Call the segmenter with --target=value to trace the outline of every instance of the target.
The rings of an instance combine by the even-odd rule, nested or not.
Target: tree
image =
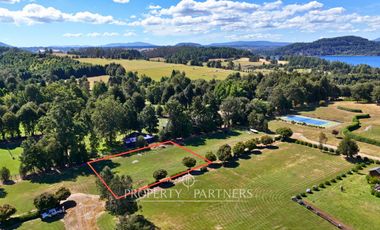
[[[182,161],[183,165],[190,169],[191,168],[195,166],[196,164],[196,160],[194,158],[190,157],[184,157]]]
[[[5,221],[14,214],[15,214],[17,210],[12,206],[8,204],[5,204],[0,206],[0,223],[1,223]]]
[[[154,224],[141,215],[129,215],[131,216],[127,216],[121,217],[120,216],[119,221],[116,227],[116,230],[155,230],[156,228]]]
[[[120,215],[131,214],[137,211],[138,207],[134,196],[126,196],[121,199],[117,199],[110,193],[107,194],[107,199],[105,207],[111,214],[116,215]],[[116,175],[111,181],[109,185],[109,186],[114,193],[120,195],[133,191],[133,187],[132,186],[133,182],[130,176],[120,176]]]
[[[4,128],[4,130],[10,134],[12,138],[17,134],[20,135],[19,126],[19,121],[17,117],[14,113],[10,112],[7,112],[3,115],[2,120]]]
[[[360,83],[355,85],[354,85],[351,90],[351,94],[354,99],[354,100],[359,101],[363,100],[367,102],[370,102],[371,100],[371,96],[373,88],[373,85],[369,83]]]
[[[153,174],[154,179],[156,179],[156,181],[160,181],[162,179],[166,178],[167,174],[168,175],[167,171],[163,169],[158,169],[160,170],[156,170]]]
[[[321,132],[320,131],[319,138],[319,143],[320,147],[324,147],[322,146],[327,143],[328,139],[325,133]]]
[[[93,87],[92,90],[92,95],[96,98],[97,98],[101,95],[105,94],[108,90],[106,84],[102,81],[100,82],[95,82]]]
[[[261,114],[254,111],[252,111],[248,116],[248,121],[251,128],[256,129],[260,131],[264,131],[264,132],[268,130],[268,122],[264,114]]]
[[[41,212],[57,207],[59,204],[59,200],[53,194],[49,193],[42,193],[41,195],[37,196],[34,200],[34,204],[37,209]]]
[[[232,157],[231,151],[231,147],[227,144],[225,144],[221,146],[220,147],[217,152],[217,156],[220,161],[225,162],[231,159]]]
[[[213,112],[211,107],[203,104],[202,101],[201,97],[196,96],[193,100],[192,104],[190,108],[190,116],[192,124],[194,131],[199,132],[209,132],[217,129],[218,123],[213,115]]]
[[[107,144],[111,145],[114,141],[116,137],[117,132],[121,131],[123,128],[125,111],[121,103],[109,97],[104,99],[98,99],[95,103],[95,107],[91,115],[91,119],[94,126],[95,133],[100,137],[106,137]]]
[[[191,121],[190,117],[186,114],[184,109],[183,107],[178,101],[174,100],[170,100],[166,105],[166,111],[167,111],[169,115],[169,119],[166,127],[165,128],[165,132],[170,135],[169,136],[173,138],[182,137],[187,137],[191,134],[192,128]]]
[[[140,114],[139,118],[143,128],[144,128],[150,133],[155,133],[159,130],[157,129],[159,121],[157,117],[154,109],[153,106],[149,105],[148,104],[140,113]]]
[[[243,154],[244,154],[246,146],[245,145],[243,142],[239,142],[234,145],[232,151],[233,149],[233,152],[234,156],[238,156],[237,157]]]
[[[376,86],[376,88],[375,86],[372,92],[372,100],[378,104],[380,103],[380,86]]]
[[[147,146],[148,144],[144,137],[145,136],[139,135],[136,140],[136,147],[141,148]]]
[[[261,143],[266,146],[273,144],[274,142],[273,138],[267,135],[265,135],[261,137]]]
[[[339,131],[334,129],[333,131],[332,129],[332,133],[335,137],[336,136],[339,134]]]
[[[114,175],[111,170],[108,166],[106,166],[101,170],[100,175],[103,180],[107,185],[111,183],[111,181],[114,177]],[[108,189],[107,188],[99,178],[97,178],[96,183],[98,189],[100,194],[100,197],[103,199],[107,197],[109,193]]]
[[[64,187],[59,188],[56,192],[55,195],[55,196],[58,201],[61,201],[66,200],[69,196],[70,198],[71,193],[69,189]]]
[[[245,145],[246,149],[247,147],[249,151],[251,151],[255,149],[256,149],[257,145],[256,145],[257,143],[256,139],[249,139],[251,140],[247,140],[244,145]]]
[[[205,156],[206,158],[207,159],[212,162],[216,161],[217,159],[216,155],[212,152],[207,152]]]
[[[359,153],[359,148],[357,144],[353,139],[352,141],[349,137],[345,137],[340,143],[338,147],[338,151],[339,153],[344,155],[350,158],[351,158]]]
[[[276,134],[280,135],[281,139],[281,140],[286,141],[284,140],[289,140],[289,138],[293,135],[293,131],[290,128],[286,127],[281,127],[283,128],[279,128],[276,130]]]
[[[0,176],[3,183],[9,181],[10,177],[10,170],[8,168],[4,167],[2,167],[2,169],[0,171]]]
[[[38,122],[38,119],[39,117],[37,113],[38,108],[37,105],[32,102],[28,102],[28,103],[23,105],[17,113],[18,120],[19,120],[24,127],[25,131],[30,135],[34,135],[34,133],[35,127]]]

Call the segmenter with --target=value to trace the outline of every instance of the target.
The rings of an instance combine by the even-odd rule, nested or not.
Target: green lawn
[[[362,128],[362,132],[360,132],[360,135],[369,138],[374,139],[380,141],[380,125],[368,125],[370,126],[366,126],[363,130]]]
[[[141,60],[121,60],[111,59],[89,58],[77,59],[82,62],[94,64],[105,65],[113,62],[118,63],[124,66],[127,71],[137,71],[140,75],[144,74],[150,77],[155,80],[160,80],[164,76],[170,76],[173,70],[178,70],[186,72],[186,76],[192,79],[203,79],[207,80],[216,79],[224,79],[230,74],[236,72],[236,71],[205,67],[191,66],[178,64],[174,64],[162,62],[158,62]],[[106,78],[102,78],[103,82],[107,80]]]
[[[9,169],[11,173],[11,175],[18,175],[19,173],[19,168],[20,164],[19,157],[20,156],[22,152],[22,148],[17,148],[13,149],[8,149],[10,150],[4,149],[0,149],[0,168],[5,167]]]
[[[22,224],[18,229],[23,230],[34,230],[32,229],[39,230],[65,230],[64,223],[61,221],[55,221],[50,223],[41,221],[41,219],[37,219],[35,220],[29,221]]]
[[[6,194],[5,197],[0,198],[0,205],[7,204],[14,206],[17,210],[17,214],[25,213],[34,209],[33,200],[35,197],[44,192],[54,192],[62,186],[66,186],[70,189],[72,193],[79,193],[77,192],[92,194],[97,194],[97,191],[95,183],[95,178],[91,172],[86,168],[83,170],[69,170],[64,174],[60,176],[55,175],[49,176],[44,176],[43,180],[35,181],[26,181],[18,182],[13,185],[6,185],[3,187]]]
[[[245,159],[240,159],[236,168],[222,168],[210,171],[202,175],[196,176],[196,183],[189,190],[180,183],[165,191],[169,192],[174,189],[182,191],[179,202],[158,202],[153,198],[140,200],[143,214],[163,229],[290,229],[304,229],[306,225],[308,229],[334,229],[331,225],[289,199],[294,195],[305,191],[305,189],[335,176],[340,173],[348,170],[352,165],[339,157],[322,153],[318,150],[292,144],[281,143],[278,150],[264,150],[261,155],[252,155]],[[201,190],[209,191],[211,189],[252,189],[253,198],[243,199],[238,202],[191,202],[194,198],[194,192]],[[206,146],[190,146],[194,151],[202,152],[213,148],[213,140]]]
[[[307,200],[331,215],[337,218],[344,223],[358,230],[363,229],[363,230],[370,229],[378,229],[374,226],[380,226],[380,220],[379,216],[380,210],[380,199],[372,195],[371,196],[370,187],[366,180],[366,170],[361,174],[357,174],[351,175],[342,181],[340,181],[332,186],[325,189],[312,195],[308,196]],[[340,186],[343,185],[345,191],[341,193]]]
[[[97,222],[97,226],[98,226],[100,230],[114,230],[116,225],[116,217],[113,216],[106,212],[99,217],[98,216]]]

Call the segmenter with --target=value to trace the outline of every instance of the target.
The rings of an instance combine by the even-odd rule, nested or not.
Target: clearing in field
[[[202,79],[207,80],[218,79],[223,80],[229,75],[237,72],[235,71],[215,68],[202,67],[168,63],[163,62],[159,62],[140,60],[127,60],[111,59],[89,58],[76,59],[85,63],[104,65],[112,63],[112,62],[120,64],[128,71],[137,72],[141,75],[144,74],[150,77],[155,80],[159,81],[162,77],[167,76],[171,76],[172,71],[175,70],[184,71],[186,74],[186,76],[193,80],[196,79]]]
[[[303,229],[306,225],[310,229],[335,229],[332,225],[307,210],[291,200],[292,196],[304,192],[307,188],[326,180],[333,178],[337,175],[348,170],[352,165],[339,156],[334,156],[323,153],[318,150],[287,143],[280,143],[277,148],[263,150],[262,154],[252,154],[240,159],[233,165],[209,171],[203,174],[195,176],[196,180],[193,186],[188,189],[185,184],[180,183],[175,186],[165,190],[167,195],[171,190],[182,191],[179,201],[176,196],[172,203],[172,199],[155,199],[151,197],[140,200],[144,216],[156,223],[163,229],[252,229],[252,225],[256,229]],[[228,197],[225,201],[207,200],[202,202],[194,201],[194,194],[198,191],[209,191],[218,189],[230,191],[236,189],[250,189],[253,195],[250,199],[243,199],[233,202],[228,202]],[[190,148],[195,150],[197,145]]]
[[[370,187],[366,180],[366,176],[369,170],[367,169],[357,174],[350,175],[345,179],[327,188],[308,196],[306,200],[333,216],[337,218],[347,225],[349,225],[355,229],[361,230],[372,229],[377,229],[380,224],[380,220],[378,215],[380,212],[380,198],[371,195]],[[341,186],[345,189],[342,193]]]
[[[140,191],[147,189],[178,177],[182,175],[187,174],[202,167],[208,166],[211,162],[202,156],[172,141],[168,141],[160,143],[122,153],[109,156],[99,159],[91,161],[87,163],[94,172],[115,198],[120,199]],[[99,166],[104,166],[104,162],[112,167],[119,166],[113,170],[115,174],[124,175],[129,175],[133,179],[135,190],[125,194],[115,194],[99,174]],[[150,183],[153,179],[153,173],[161,168],[168,172],[168,177],[156,182]],[[193,157],[197,162],[195,166],[189,169],[182,165],[182,159],[185,157]]]

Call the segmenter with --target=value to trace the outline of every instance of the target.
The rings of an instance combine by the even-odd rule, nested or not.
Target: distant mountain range
[[[12,47],[10,45],[0,42],[0,47]]]
[[[115,43],[107,44],[100,47],[106,47],[110,48],[114,47],[129,48],[153,48],[158,47],[158,45],[154,45],[149,43],[141,42],[133,42],[129,43]]]
[[[281,47],[288,45],[292,43],[283,42],[279,42],[261,41],[236,41],[232,42],[218,43],[213,43],[207,46],[222,47],[240,48],[257,49],[267,49]]]
[[[366,39],[361,37],[351,36],[343,36],[345,37],[326,38],[318,40],[313,42],[307,43],[294,43],[284,47],[278,48],[272,52],[277,55],[295,55],[316,56],[339,55],[355,55],[372,56],[376,56],[380,55],[380,43]]]
[[[219,43],[213,43],[206,45],[190,42],[182,42],[173,46],[204,47],[225,47],[250,50],[251,51],[266,55],[303,55],[312,56],[335,55],[367,55],[369,56],[380,55],[380,38],[372,41],[361,37],[351,36],[343,36],[345,37],[325,38],[313,42],[293,43],[281,42],[259,41],[239,41]],[[89,47],[125,48],[134,49],[147,49],[156,48],[162,46],[144,42],[132,42],[130,43],[114,43],[97,46],[52,46],[44,47],[40,46],[32,47],[19,47],[22,49],[34,52],[48,48],[57,51],[65,52],[74,49]],[[10,47],[9,45],[0,42],[0,47]]]

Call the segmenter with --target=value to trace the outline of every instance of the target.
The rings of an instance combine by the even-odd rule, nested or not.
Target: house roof
[[[376,168],[371,169],[368,171],[372,172],[376,172],[380,174],[380,167],[376,167]]]

